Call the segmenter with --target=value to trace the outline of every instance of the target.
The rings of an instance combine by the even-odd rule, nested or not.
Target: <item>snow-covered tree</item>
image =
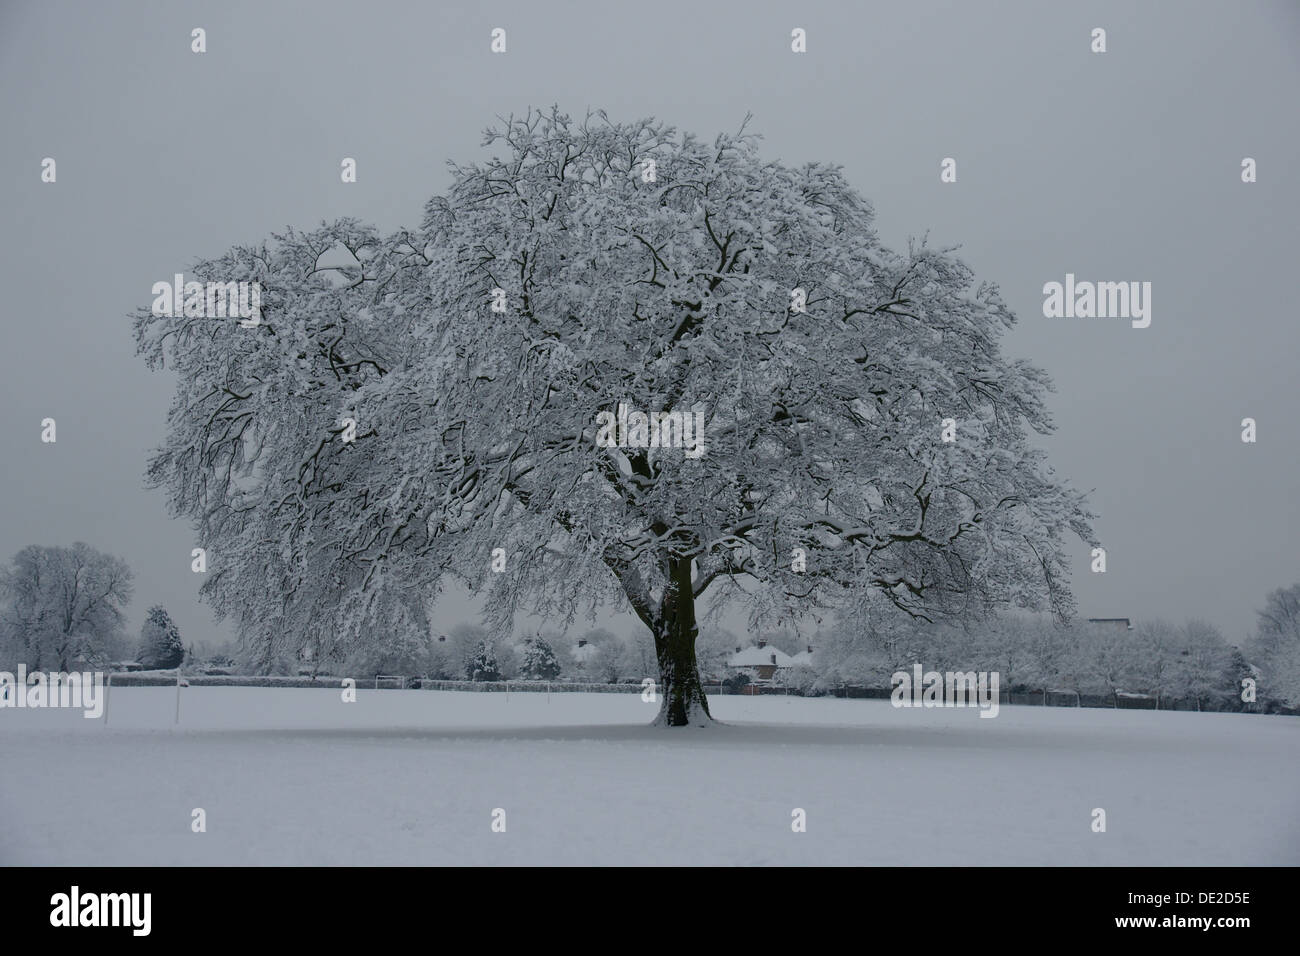
[[[101,665],[125,653],[124,610],[132,595],[132,574],[124,559],[103,553],[79,541],[71,547],[27,546],[17,553],[8,567],[0,568],[0,658],[11,667],[23,663],[32,670],[51,669],[67,670],[78,658]]]
[[[1252,650],[1265,657],[1288,645],[1300,645],[1300,583],[1287,588],[1277,588],[1268,595],[1263,609],[1257,612],[1258,619],[1256,633],[1252,642]]]
[[[1269,668],[1264,674],[1263,688],[1266,696],[1276,700],[1291,708],[1300,709],[1300,642],[1283,646],[1269,661]],[[1235,686],[1239,690],[1241,685],[1239,681]]]
[[[808,675],[802,672],[793,676],[797,685],[817,689],[829,689],[844,685],[886,687],[890,686],[890,677],[897,668],[893,652],[898,648],[892,636],[870,632],[849,622],[839,621],[816,634],[812,667],[816,677],[810,681]],[[910,670],[910,660],[906,666]]]
[[[145,622],[142,627],[137,659],[145,669],[169,669],[178,667],[183,661],[185,651],[179,630],[163,607],[156,605],[148,610]]]
[[[409,629],[376,636],[372,642],[360,646],[349,655],[345,668],[348,673],[366,675],[382,674],[386,675],[423,676],[429,675],[434,666],[432,655],[434,638],[427,632],[417,629]]]
[[[787,166],[761,158],[756,138],[742,133],[705,141],[652,120],[616,124],[600,113],[577,123],[557,110],[507,120],[484,139],[499,152],[480,164],[454,166],[450,191],[429,201],[421,228],[382,236],[350,219],[284,235],[191,268],[196,281],[258,281],[263,289],[261,323],[138,315],[137,345],[153,368],[170,364],[179,378],[165,442],[148,469],[177,512],[193,518],[214,560],[203,594],[253,642],[268,647],[323,627],[343,641],[362,641],[384,608],[429,599],[450,576],[487,595],[488,623],[504,638],[519,609],[563,621],[612,602],[634,612],[653,635],[663,694],[658,723],[675,726],[709,721],[696,661],[697,609],[743,602],[755,627],[846,604],[883,606],[931,619],[1007,604],[1069,613],[1067,531],[1093,541],[1082,497],[1054,478],[1030,437],[1050,430],[1045,373],[1000,353],[999,338],[1015,321],[993,284],[979,283],[952,253],[915,242],[899,255],[877,241],[871,208],[834,165]],[[664,415],[658,448],[636,427],[609,448],[609,420],[630,410]],[[704,425],[694,444],[678,440],[698,414]]]
[[[640,682],[644,678],[657,679],[658,670],[653,639],[648,631],[639,627],[629,632],[616,634],[602,627],[585,633],[583,637],[596,652],[586,655],[581,667],[591,678],[611,683],[622,681]],[[702,629],[698,642],[700,666],[703,670],[706,665],[708,631]],[[570,652],[576,660],[580,654],[575,650]]]
[[[1134,633],[1134,653],[1132,671],[1135,688],[1155,697],[1157,710],[1165,698],[1176,694],[1179,687],[1178,670],[1179,640],[1178,629],[1173,625],[1161,619],[1138,623]]]
[[[983,629],[992,626],[992,618],[977,623],[979,627],[965,627],[952,624],[938,623],[931,625],[920,624],[915,627],[919,651],[912,663],[921,662],[929,669],[940,671],[961,671],[981,669],[984,654],[983,639]]]
[[[1031,650],[1035,629],[1041,624],[1019,615],[1005,614],[989,621],[986,627],[979,632],[977,642],[983,668],[1000,673],[1000,687],[1005,691],[1032,686],[1034,679],[1033,657]]]
[[[1194,620],[1187,623],[1181,633],[1181,646],[1175,668],[1178,678],[1180,695],[1195,700],[1198,712],[1207,700],[1229,696],[1235,693],[1232,681],[1232,650],[1219,630],[1208,622]]]
[[[587,681],[610,682],[617,680],[621,654],[621,643],[613,632],[602,626],[584,632],[576,644],[569,638],[568,657],[570,664],[566,671],[571,674]]]
[[[437,634],[430,642],[430,660],[428,673],[431,678],[443,680],[465,680],[466,662],[477,646],[487,635],[486,630],[476,625],[462,623],[454,626],[447,632]]]
[[[439,633],[431,640],[428,676],[436,680],[456,680],[463,679],[463,666],[464,654],[457,651],[449,635]]]
[[[1138,659],[1135,642],[1129,631],[1102,624],[1086,623],[1077,625],[1072,629],[1076,632],[1073,675],[1076,679],[1073,689],[1106,693],[1110,697],[1113,706],[1118,706],[1118,693],[1132,687]]]
[[[522,650],[522,676],[531,680],[552,680],[560,676],[561,665],[550,643],[536,635],[525,640]]]
[[[1044,694],[1043,704],[1047,703],[1047,693],[1057,690],[1069,689],[1077,693],[1078,684],[1076,662],[1076,649],[1072,641],[1076,638],[1066,628],[1040,624],[1032,628],[1026,649],[1029,660],[1027,668],[1027,686]]]
[[[491,639],[484,639],[474,648],[465,665],[465,678],[471,681],[498,681],[503,679],[496,654],[496,649]]]
[[[1268,697],[1282,702],[1292,707],[1300,707],[1300,583],[1287,588],[1278,588],[1268,595],[1263,609],[1257,612],[1258,618],[1256,632],[1246,644],[1244,650],[1249,660],[1259,668],[1261,673],[1261,691]]]

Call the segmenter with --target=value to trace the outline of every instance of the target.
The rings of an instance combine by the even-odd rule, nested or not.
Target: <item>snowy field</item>
[[[725,726],[660,730],[646,726],[656,708],[633,694],[504,694],[361,689],[356,703],[344,704],[338,690],[199,687],[183,689],[181,723],[174,727],[175,691],[170,688],[115,688],[106,725],[68,710],[0,710],[0,864],[81,865],[290,864],[470,864],[1261,865],[1300,865],[1300,720],[1283,717],[1004,706],[995,719],[980,719],[976,709],[893,709],[887,701],[720,696],[710,706]],[[192,809],[206,811],[207,832],[191,833]],[[791,832],[792,809],[806,810],[807,832]],[[1107,833],[1090,831],[1096,807],[1106,809]],[[506,811],[506,833],[490,829],[495,807]]]

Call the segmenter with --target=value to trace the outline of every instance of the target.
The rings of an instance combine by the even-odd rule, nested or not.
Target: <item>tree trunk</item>
[[[672,580],[666,588],[659,615],[655,623],[654,634],[662,694],[660,710],[654,722],[656,726],[706,726],[712,721],[697,664],[695,644],[698,633],[690,574],[690,558],[679,558],[672,561]]]

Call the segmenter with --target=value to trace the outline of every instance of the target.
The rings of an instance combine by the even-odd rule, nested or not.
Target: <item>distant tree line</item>
[[[1300,707],[1300,585],[1271,593],[1254,635],[1239,647],[1231,645],[1215,626],[1199,619],[1177,624],[1162,620],[1139,621],[1130,629],[1107,623],[1079,623],[1066,627],[1038,620],[1007,615],[960,627],[911,623],[871,631],[840,624],[814,636],[816,651],[810,663],[780,673],[780,680],[802,691],[817,693],[846,685],[878,688],[889,687],[892,674],[920,663],[928,670],[997,671],[1004,693],[1061,693],[1109,697],[1116,705],[1123,694],[1153,697],[1157,709],[1182,700],[1198,709],[1253,710]]]
[[[934,625],[913,620],[839,621],[803,637],[790,629],[765,632],[761,639],[791,656],[811,646],[815,652],[798,666],[777,671],[777,681],[803,693],[822,693],[846,686],[889,688],[892,674],[920,664],[927,670],[998,671],[1002,691],[1107,696],[1117,704],[1121,695],[1149,695],[1159,708],[1181,700],[1201,709],[1300,709],[1300,583],[1268,593],[1253,634],[1235,646],[1213,625],[1197,619],[1178,624],[1159,619],[1138,622],[1131,630],[1108,623],[1063,626],[1041,619],[1006,614],[955,625]],[[426,627],[396,627],[345,653],[336,642],[321,641],[316,655],[311,641],[300,642],[308,651],[268,657],[264,651],[217,653],[201,663],[230,673],[352,675],[389,674],[447,680],[575,680],[601,682],[639,681],[658,674],[653,637],[639,627],[620,635],[602,627],[575,634],[550,631],[502,642],[480,625],[458,624],[442,635]],[[145,669],[175,668],[189,657],[176,624],[162,606],[150,607],[137,643],[125,637],[125,610],[133,594],[132,573],[125,561],[79,542],[69,547],[27,546],[0,570],[0,669],[61,670],[107,666],[132,654]],[[704,680],[717,683],[736,676],[726,661],[757,638],[702,624],[696,653]]]
[[[1179,705],[1204,710],[1262,710],[1300,707],[1300,585],[1270,593],[1253,636],[1234,647],[1214,625],[1197,619],[1178,624],[1159,619],[1137,622],[1131,629],[1107,623],[1077,622],[1067,627],[1042,619],[1012,615],[994,616],[955,627],[908,621],[855,623],[843,620],[802,636],[791,629],[764,632],[760,639],[791,656],[813,647],[798,666],[778,670],[774,681],[803,694],[829,693],[844,687],[888,689],[893,673],[920,664],[927,670],[998,671],[1002,692],[1106,697],[1117,705],[1122,696],[1147,695],[1158,709]],[[487,627],[460,623],[445,634],[402,632],[379,638],[348,655],[313,662],[278,660],[272,673],[389,674],[444,680],[571,680],[601,682],[637,682],[656,673],[653,641],[638,628],[621,635],[605,628],[566,633],[543,632],[509,641],[493,640]],[[697,648],[700,670],[706,683],[736,683],[739,674],[726,663],[736,651],[760,638],[702,625]]]

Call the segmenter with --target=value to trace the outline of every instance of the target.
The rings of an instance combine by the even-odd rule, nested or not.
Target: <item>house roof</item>
[[[789,667],[795,662],[791,657],[772,645],[768,645],[763,647],[753,646],[748,647],[733,655],[728,661],[728,665],[734,667],[750,667],[776,664],[777,667]]]

